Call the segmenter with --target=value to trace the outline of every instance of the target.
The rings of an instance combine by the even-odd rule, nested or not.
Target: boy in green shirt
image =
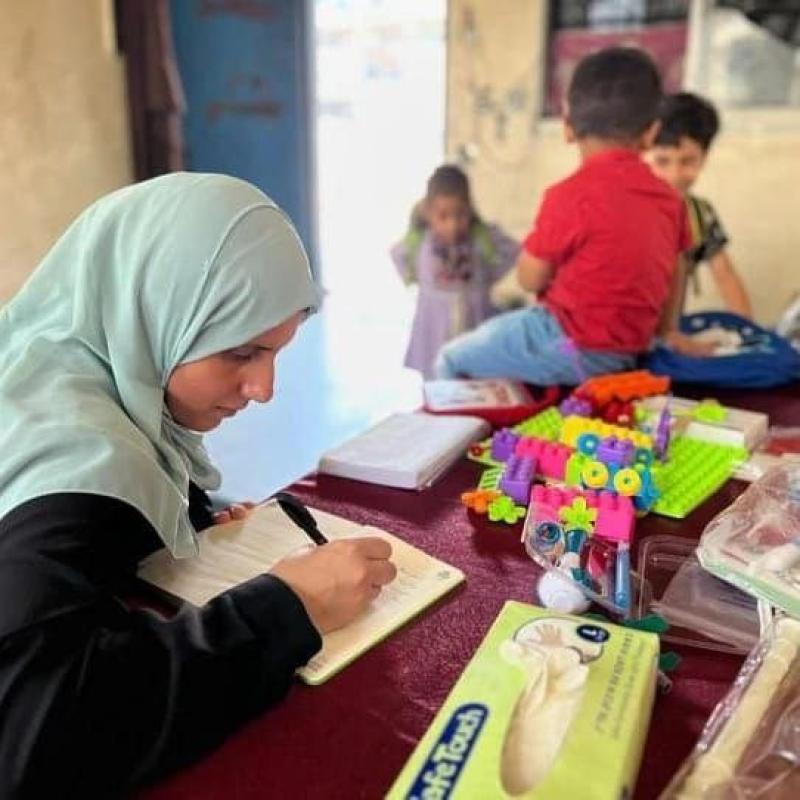
[[[696,280],[696,268],[702,262],[707,262],[727,310],[748,318],[752,316],[751,303],[747,291],[727,251],[728,237],[712,205],[706,200],[693,195],[690,191],[705,164],[710,147],[719,129],[719,118],[714,106],[706,100],[694,94],[683,92],[666,97],[662,103],[660,113],[661,128],[649,157],[654,172],[683,194],[686,200],[694,245],[686,254],[689,278]]]

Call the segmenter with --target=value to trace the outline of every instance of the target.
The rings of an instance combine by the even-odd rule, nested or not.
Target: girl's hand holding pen
[[[385,540],[377,537],[342,539],[287,557],[275,565],[270,572],[289,586],[302,602],[313,624],[323,634],[344,626],[360,615],[379,594],[383,587],[396,577],[396,568],[390,561],[391,547]]]

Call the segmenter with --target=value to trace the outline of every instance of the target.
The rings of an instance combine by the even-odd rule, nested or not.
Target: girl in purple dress
[[[447,165],[437,168],[428,181],[425,199],[415,207],[407,234],[390,252],[405,284],[418,284],[418,300],[404,365],[420,371],[427,380],[434,377],[433,364],[439,348],[455,336],[475,327],[496,312],[489,299],[490,286],[513,266],[519,251],[519,244],[497,226],[482,222],[472,204],[468,179],[464,172],[456,166]]]

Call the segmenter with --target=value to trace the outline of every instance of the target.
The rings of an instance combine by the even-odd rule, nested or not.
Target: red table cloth
[[[465,571],[467,582],[322,686],[308,687],[298,682],[281,705],[251,722],[208,757],[139,795],[148,799],[343,798],[379,798],[385,794],[507,599],[533,602],[537,569],[520,547],[520,526],[495,525],[464,510],[458,495],[476,484],[481,467],[463,460],[431,489],[418,494],[323,476],[298,482],[291,489],[309,505],[388,530]],[[711,710],[727,690],[741,663],[741,658],[686,647],[670,693],[657,696],[635,796],[642,799],[656,797],[691,750]],[[637,524],[637,538],[664,533],[696,539],[710,518],[730,503],[746,485],[732,480],[684,521],[650,515]],[[713,392],[723,403],[769,412],[773,424],[800,424],[800,386],[766,392]]]

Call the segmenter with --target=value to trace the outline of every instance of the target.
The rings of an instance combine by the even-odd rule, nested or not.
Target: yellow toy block
[[[607,423],[599,419],[590,419],[578,416],[569,416],[563,422],[559,441],[571,447],[576,447],[578,438],[585,433],[595,434],[601,438],[612,437],[632,441],[637,448],[652,448],[652,440],[650,436],[641,432]]]

